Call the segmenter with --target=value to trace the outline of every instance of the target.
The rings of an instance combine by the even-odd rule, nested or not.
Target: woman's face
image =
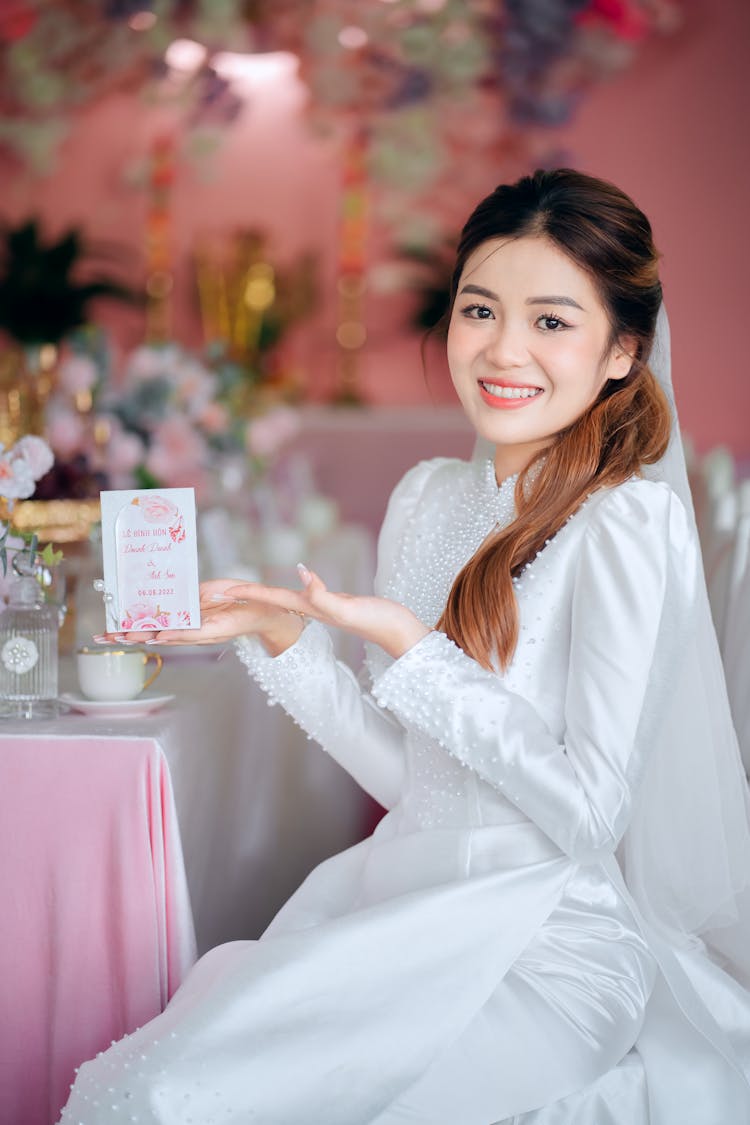
[[[498,474],[508,475],[523,469],[551,438],[582,415],[608,380],[626,377],[633,361],[623,345],[634,344],[624,340],[609,349],[610,323],[589,276],[545,238],[527,236],[516,240],[492,239],[478,247],[467,261],[460,280],[449,327],[447,353],[453,383],[464,410],[478,434],[496,446]]]

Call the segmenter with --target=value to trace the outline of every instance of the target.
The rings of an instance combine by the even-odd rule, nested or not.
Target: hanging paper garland
[[[363,129],[355,131],[347,140],[343,154],[343,162],[337,287],[338,293],[338,323],[336,338],[339,349],[338,366],[338,384],[334,400],[341,404],[355,404],[362,401],[358,385],[359,367],[359,354],[366,341],[367,333],[364,318],[364,297],[366,289],[366,264],[369,212],[367,165],[367,138]]]
[[[157,137],[151,147],[148,183],[148,205],[146,234],[147,268],[146,291],[148,299],[146,337],[151,343],[167,340],[170,335],[170,302],[173,285],[171,233],[171,193],[175,177],[175,147],[173,137],[165,134]]]
[[[403,168],[403,186],[414,191],[414,178],[440,174],[440,161],[422,154],[417,163],[387,157],[403,127],[400,117],[417,107],[423,110],[439,151],[444,145],[440,104],[463,102],[470,116],[473,93],[491,90],[497,94],[496,128],[503,128],[500,106],[506,106],[511,125],[548,127],[568,121],[585,92],[602,77],[626,65],[647,38],[674,34],[682,24],[683,0],[400,0],[396,3],[355,0],[166,0],[95,0],[83,6],[78,0],[5,0],[0,13],[0,42],[6,47],[0,58],[0,140],[40,168],[51,157],[67,123],[80,106],[115,89],[142,90],[149,99],[170,97],[183,103],[188,130],[208,123],[216,129],[229,129],[241,111],[242,95],[211,66],[217,52],[291,51],[299,58],[302,77],[311,90],[311,120],[331,132],[353,116],[380,136],[381,157],[372,170],[377,179],[383,169],[392,182]],[[171,79],[164,52],[175,40],[188,38],[204,45],[203,60],[193,75],[176,85]]]

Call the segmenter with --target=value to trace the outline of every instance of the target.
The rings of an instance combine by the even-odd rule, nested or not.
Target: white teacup
[[[162,668],[163,660],[159,654],[127,649],[98,649],[82,648],[77,653],[77,670],[80,689],[84,696],[94,701],[118,701],[134,699],[155,680]],[[155,670],[149,675],[146,669],[152,660],[155,664]]]

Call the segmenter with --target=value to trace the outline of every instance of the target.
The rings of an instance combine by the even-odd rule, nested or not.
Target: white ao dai
[[[334,656],[326,630],[311,622],[296,645],[272,660],[254,640],[242,641],[239,654],[264,690],[389,810],[371,838],[316,868],[258,942],[238,942],[213,950],[200,961],[161,1017],[82,1068],[63,1120],[91,1125],[128,1120],[165,1125],[232,1121],[265,1125],[493,1125],[739,1125],[750,1120],[747,1063],[721,1035],[750,1027],[746,995],[698,951],[680,958],[641,921],[615,861],[649,753],[659,751],[651,722],[678,651],[695,548],[680,503],[666,485],[637,480],[592,495],[516,581],[521,633],[513,661],[504,676],[484,670],[441,634],[433,631],[396,662],[374,649],[368,653],[366,689]],[[496,486],[492,464],[440,460],[417,465],[394,492],[381,536],[376,592],[407,605],[429,626],[436,625],[455,575],[489,533],[513,518],[513,479]]]

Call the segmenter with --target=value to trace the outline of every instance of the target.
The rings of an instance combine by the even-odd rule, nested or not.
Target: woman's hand
[[[141,632],[112,633],[94,638],[101,643],[188,645],[225,643],[243,635],[257,634],[271,655],[278,655],[297,640],[302,630],[304,617],[310,617],[378,644],[391,656],[398,658],[431,631],[408,609],[393,600],[371,596],[356,596],[329,592],[319,577],[300,565],[299,570],[304,589],[300,591],[223,579],[200,583],[201,629],[167,630],[145,634]]]
[[[202,645],[225,643],[243,635],[258,634],[270,654],[277,655],[297,640],[303,628],[302,619],[260,599],[248,601],[226,596],[226,591],[237,586],[236,579],[220,579],[200,583],[201,628],[197,629],[167,630],[146,633],[139,631],[109,633],[93,638],[100,643]]]
[[[373,596],[356,596],[330,592],[319,577],[300,564],[298,568],[304,589],[300,591],[265,586],[257,583],[240,583],[226,586],[223,591],[224,597],[236,599],[239,605],[275,607],[288,613],[306,616],[357,635],[368,641],[376,643],[396,659],[431,631],[409,609],[392,600]]]

